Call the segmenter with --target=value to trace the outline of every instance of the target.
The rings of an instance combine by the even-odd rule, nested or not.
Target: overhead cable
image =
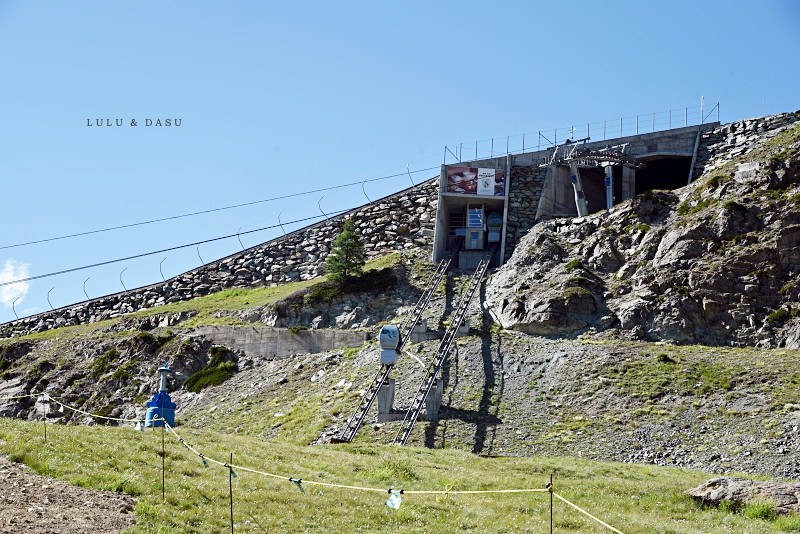
[[[59,275],[107,265],[171,251],[236,237],[240,235],[253,233],[280,227],[280,225],[272,225],[256,229],[227,235],[171,247],[155,251],[147,252],[130,256],[67,269],[63,270],[0,283],[0,287]],[[322,218],[321,214],[291,221],[284,224],[299,223]],[[351,208],[330,213],[329,216],[333,216],[341,214],[351,210]]]
[[[8,249],[84,236],[151,224],[228,210],[279,200],[348,187],[356,185],[363,185],[364,183],[384,180],[408,175],[408,173],[400,173],[349,183],[336,185],[323,188],[279,196],[243,203],[171,216],[87,231],[7,245],[0,246],[0,250]],[[414,174],[439,169],[439,166],[410,171]]]

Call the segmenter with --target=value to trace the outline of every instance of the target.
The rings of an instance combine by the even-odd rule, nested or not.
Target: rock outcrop
[[[777,514],[800,513],[800,483],[780,482],[770,481],[760,482],[733,477],[714,478],[692,490],[688,493],[696,499],[707,504],[718,505],[723,502],[729,502],[736,506],[751,503],[768,503],[774,505]]]
[[[502,326],[538,335],[577,335],[590,330],[597,332],[615,329],[630,338],[715,345],[800,346],[797,299],[800,294],[800,208],[800,112],[723,126],[710,133],[708,138],[724,145],[726,150],[704,164],[705,174],[690,185],[675,191],[651,191],[606,211],[584,218],[551,220],[537,224],[518,246],[511,260],[489,280],[486,303]]]

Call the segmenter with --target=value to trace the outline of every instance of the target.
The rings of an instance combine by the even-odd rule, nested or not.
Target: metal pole
[[[443,165],[446,165],[446,157],[447,151],[447,147],[445,144],[444,150],[443,161]]]
[[[509,150],[510,136],[507,136],[507,143],[506,150],[506,154],[509,154]]]
[[[537,152],[540,151],[541,132],[539,130],[538,134],[537,147]]]
[[[720,122],[720,115],[719,102],[717,102],[717,122]]]
[[[553,143],[555,147],[557,144],[557,129],[554,129],[554,136]]]
[[[47,301],[51,308],[52,311],[54,308],[50,300],[50,293],[54,288],[55,287],[51,287],[47,294]]]
[[[688,107],[685,107],[685,126],[688,126]]]
[[[162,426],[161,440],[162,450],[161,448],[162,466],[162,502],[165,502],[165,420],[163,417],[163,406],[161,409],[162,414],[161,419],[161,428]]]
[[[15,298],[12,303],[12,310],[17,320],[18,319],[19,319],[17,312],[16,314],[15,306],[16,302],[22,297],[19,297],[19,296]]]
[[[233,475],[232,464],[232,453],[230,453],[229,474],[229,484],[230,506],[230,513],[231,533],[233,534],[234,530],[234,524],[233,505],[232,482]]]
[[[700,115],[701,119],[700,124],[702,125],[704,121],[704,96],[701,95],[700,111]]]
[[[493,138],[491,138],[491,143],[490,158],[494,157],[493,156]]]
[[[459,153],[458,157],[459,163],[462,161],[463,145],[463,141],[459,146]]]
[[[549,491],[550,497],[550,534],[553,534],[553,475],[551,472],[550,477]]]

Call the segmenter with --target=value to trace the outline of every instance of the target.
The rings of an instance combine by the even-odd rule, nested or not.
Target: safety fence
[[[438,501],[445,501],[449,496],[460,495],[495,495],[533,493],[549,494],[549,503],[550,533],[554,533],[554,499],[558,500],[614,533],[622,534],[622,532],[556,492],[552,473],[545,487],[539,488],[473,489],[453,489],[452,485],[441,489],[425,489],[385,488],[353,485],[305,479],[265,471],[242,465],[234,464],[232,452],[228,461],[220,460],[206,455],[193,446],[185,439],[164,419],[156,415],[152,419],[153,425],[161,428],[162,490],[162,501],[166,501],[166,470],[165,435],[169,434],[188,451],[197,457],[207,469],[213,466],[224,468],[228,473],[229,485],[230,529],[234,533],[234,504],[233,479],[238,477],[237,471],[288,482],[305,495],[305,487],[314,486],[356,492],[375,493],[389,495],[384,505],[393,509],[400,509],[404,495],[434,496]],[[67,410],[101,420],[134,424],[137,430],[144,430],[144,420],[136,418],[120,418],[91,413],[65,403],[46,393],[36,393],[5,397],[0,397],[0,401],[20,400],[27,398],[37,398],[37,403],[42,403],[44,408],[44,439],[47,440],[47,420],[49,402],[58,404],[58,413]]]
[[[720,121],[718,101],[708,110],[703,103],[698,107],[688,107],[634,115],[611,120],[581,123],[517,134],[449,145],[445,145],[443,165],[475,161],[547,149],[571,141],[584,140],[599,141],[649,133],[703,124],[713,120]]]

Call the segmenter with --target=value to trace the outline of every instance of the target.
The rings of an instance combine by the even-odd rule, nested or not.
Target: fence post
[[[550,477],[549,489],[550,505],[550,534],[553,534],[553,479],[553,475],[551,472]]]
[[[229,485],[230,507],[230,517],[231,533],[234,534],[234,524],[233,505],[232,482],[233,475],[232,462],[233,455],[230,452],[230,463],[228,464],[229,472]]]
[[[161,437],[161,442],[162,472],[162,502],[165,502],[165,431],[166,421],[163,417],[163,408],[162,406],[161,426],[162,430]]]

